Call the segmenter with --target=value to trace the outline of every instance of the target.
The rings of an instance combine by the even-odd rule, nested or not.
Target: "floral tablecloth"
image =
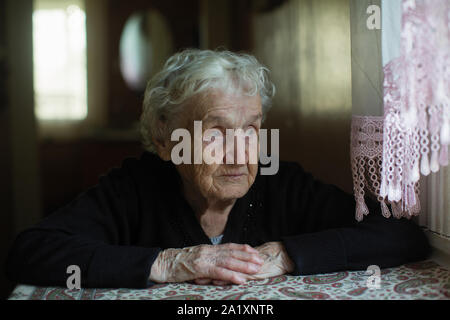
[[[307,276],[291,276],[285,275],[257,281],[251,281],[243,285],[218,286],[198,285],[188,283],[166,284],[156,285],[147,289],[91,289],[71,290],[59,287],[38,287],[26,285],[18,285],[10,296],[9,300],[135,300],[139,299],[150,300],[263,300],[322,299],[345,300],[361,299],[368,300],[384,300],[438,299],[450,300],[450,271],[430,260],[381,270],[381,281],[379,289],[366,287],[369,274],[363,271],[340,272]]]

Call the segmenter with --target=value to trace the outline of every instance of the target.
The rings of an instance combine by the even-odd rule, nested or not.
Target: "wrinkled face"
[[[194,155],[194,121],[202,120],[202,137],[209,137],[214,135],[215,139],[203,139],[201,144],[202,154],[206,155],[206,147],[215,141],[223,141],[223,153],[207,153],[216,156],[223,157],[222,163],[214,163],[208,164],[203,160],[201,164],[181,164],[176,167],[182,179],[184,186],[199,194],[205,199],[224,200],[236,199],[245,195],[255,180],[258,168],[257,160],[258,154],[257,150],[259,130],[261,125],[262,115],[262,109],[260,95],[248,96],[243,94],[225,93],[218,89],[212,89],[194,99],[181,111],[179,124],[184,123],[183,127],[189,130],[192,138],[192,159]],[[241,129],[248,135],[239,146],[237,136],[228,136],[228,141],[233,140],[234,144],[227,144],[227,129]],[[248,148],[255,148],[256,140],[256,152]],[[257,157],[250,158],[253,153]],[[172,146],[178,142],[172,142]],[[228,130],[228,134],[232,131]]]

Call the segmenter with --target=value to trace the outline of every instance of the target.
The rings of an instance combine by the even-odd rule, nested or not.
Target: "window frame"
[[[65,8],[69,5],[75,2],[82,3],[81,7],[84,11],[86,16],[86,61],[87,105],[87,116],[83,119],[65,119],[56,120],[40,119],[35,115],[38,132],[38,138],[41,140],[72,140],[81,138],[90,137],[107,127],[107,75],[108,71],[107,66],[107,39],[103,36],[107,31],[107,0],[86,1],[86,0],[34,0],[33,12],[37,9],[48,7],[51,8]],[[39,1],[39,7],[35,4]]]

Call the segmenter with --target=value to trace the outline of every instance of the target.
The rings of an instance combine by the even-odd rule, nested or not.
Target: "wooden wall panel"
[[[349,149],[351,110],[351,58],[349,4],[347,0],[290,0],[271,12],[253,15],[253,24],[254,54],[271,69],[273,79],[277,88],[277,95],[264,127],[280,129],[280,153],[281,159],[296,161],[318,178],[324,181],[335,184],[349,192],[352,190]]]

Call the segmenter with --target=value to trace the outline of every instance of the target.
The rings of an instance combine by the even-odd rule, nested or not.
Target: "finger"
[[[217,266],[210,270],[210,277],[215,279],[216,280],[220,280],[230,282],[236,284],[242,284],[246,282],[248,277],[244,274],[225,268]]]
[[[220,286],[224,286],[230,284],[230,282],[226,281],[218,280],[214,280],[212,281],[213,285]]]
[[[251,253],[238,250],[234,250],[230,252],[232,257],[236,259],[244,261],[253,263],[254,264],[261,265],[264,263],[264,259],[261,257],[259,253]]]
[[[199,279],[195,279],[194,282],[198,285],[206,285],[211,283],[211,279],[205,278],[197,278]]]
[[[261,269],[261,265],[248,262],[233,258],[234,257],[222,257],[218,260],[216,265],[225,268],[238,272],[242,273],[251,274],[257,273]]]
[[[260,255],[259,251],[246,244],[226,243],[228,244],[221,245],[217,247],[217,248],[221,250],[224,249],[232,253],[231,255],[237,259],[250,262],[261,265],[264,263],[264,260]]]
[[[247,244],[242,244],[230,243],[226,243],[228,244],[224,244],[224,246],[230,249],[234,250],[245,251],[243,252],[258,254],[258,250],[257,250],[254,248]]]

